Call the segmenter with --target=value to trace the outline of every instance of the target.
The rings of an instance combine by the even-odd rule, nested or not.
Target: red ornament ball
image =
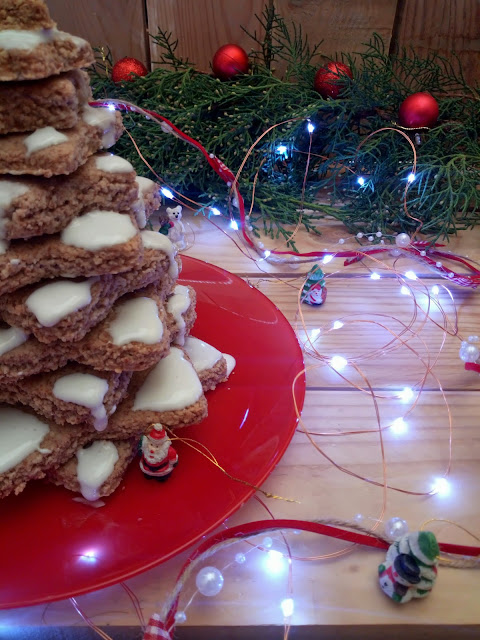
[[[148,72],[147,68],[143,64],[143,63],[136,59],[131,57],[124,57],[116,62],[113,66],[111,75],[113,82],[118,83],[124,81],[133,81],[136,77],[131,73],[133,73],[139,76],[145,76]]]
[[[343,63],[330,61],[326,66],[319,69],[316,73],[314,81],[314,89],[324,98],[330,97],[336,99],[338,96],[342,87],[342,76],[352,79],[353,77],[351,70],[348,66]]]
[[[399,119],[400,125],[408,128],[433,127],[437,121],[439,114],[439,107],[437,101],[428,93],[424,92],[420,92],[408,96],[402,103],[399,109]]]
[[[212,61],[212,66],[215,76],[223,80],[229,80],[239,74],[244,74],[248,72],[249,66],[249,61],[247,53],[239,46],[234,44],[226,44],[219,48],[215,54]]]

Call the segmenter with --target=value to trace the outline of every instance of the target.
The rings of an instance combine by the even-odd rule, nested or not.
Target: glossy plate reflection
[[[251,488],[230,479],[199,454],[181,443],[176,445],[179,455],[179,465],[165,484],[145,481],[136,463],[132,464],[122,484],[112,497],[104,499],[106,506],[96,509],[73,500],[74,493],[46,484],[35,483],[18,496],[1,501],[0,608],[24,606],[61,599],[117,583],[160,563],[189,547],[237,510],[254,493]],[[208,394],[209,416],[201,424],[182,430],[181,435],[199,440],[215,455],[219,463],[232,475],[259,486],[279,461],[290,441],[297,424],[291,389],[293,378],[303,367],[302,354],[290,325],[276,307],[261,293],[230,273],[192,258],[184,257],[180,282],[192,284],[197,293],[197,320],[192,334],[236,358],[237,366],[229,381]],[[297,405],[303,406],[305,383],[302,377],[296,385]]]

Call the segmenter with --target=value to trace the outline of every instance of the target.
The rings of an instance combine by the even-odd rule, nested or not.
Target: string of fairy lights
[[[368,395],[376,410],[380,398],[387,397],[375,391],[362,367],[380,357],[405,348],[423,364],[425,370],[420,380],[387,395],[407,406],[405,413],[382,424],[380,418],[375,428],[361,429],[350,433],[377,433],[382,451],[383,479],[377,482],[354,473],[331,460],[337,468],[382,488],[383,501],[379,516],[373,518],[364,514],[352,514],[351,522],[372,532],[383,526],[383,536],[392,542],[409,531],[409,524],[399,515],[385,520],[387,488],[413,495],[448,497],[453,490],[448,478],[451,462],[452,416],[442,386],[433,372],[447,337],[460,339],[460,359],[465,362],[476,362],[480,357],[480,337],[471,335],[465,340],[459,335],[457,313],[452,293],[445,284],[435,284],[429,288],[411,268],[401,272],[396,263],[404,257],[426,258],[428,247],[423,244],[414,245],[415,237],[402,232],[394,236],[385,236],[380,232],[337,239],[340,250],[326,250],[310,255],[265,248],[263,241],[253,235],[248,213],[240,218],[240,224],[232,214],[232,207],[242,211],[243,202],[236,186],[241,166],[236,176],[223,165],[220,169],[231,194],[231,207],[227,216],[216,206],[204,207],[182,196],[170,185],[161,185],[161,192],[164,198],[201,211],[214,224],[214,218],[229,218],[229,229],[239,235],[238,248],[262,270],[262,260],[274,264],[287,263],[294,268],[319,260],[325,266],[339,256],[369,261],[370,281],[375,282],[385,277],[396,280],[401,294],[411,301],[412,316],[405,322],[387,314],[375,319],[358,318],[358,314],[319,323],[315,309],[303,310],[299,301],[304,275],[298,277],[298,306],[295,322],[298,337],[311,364],[305,366],[307,372],[322,368],[338,376],[351,387]],[[409,432],[409,416],[416,407],[428,376],[433,376],[443,397],[449,428],[449,458],[445,472],[434,477],[423,491],[390,486],[387,481],[383,433],[389,432],[400,438]],[[254,561],[269,576],[286,580],[285,594],[277,604],[284,621],[286,639],[295,608],[295,599],[292,586],[292,571],[296,561],[321,559],[347,554],[351,547],[324,556],[308,557],[295,556],[292,550],[293,543],[280,532],[237,544],[228,560],[219,568],[210,561],[196,572],[194,592],[176,608],[168,633],[172,632],[174,625],[187,623],[188,609],[199,594],[210,599],[221,592],[230,573]],[[331,332],[357,330],[361,323],[369,323],[369,328],[386,334],[384,343],[356,357],[338,353],[328,354],[318,348],[318,342]],[[307,428],[298,412],[300,429],[321,455],[326,455],[316,440],[324,435],[335,436],[333,432],[318,433]],[[439,348],[433,353],[421,331],[434,326],[442,337]],[[408,188],[416,179],[415,144],[400,131],[412,146],[414,158],[410,172],[406,172],[403,202],[405,207]],[[155,116],[136,107],[111,100],[107,107],[135,110],[154,120]],[[74,598],[72,603],[85,621],[103,637],[108,638],[83,612]],[[357,175],[358,189],[374,189],[369,176]],[[99,560],[95,551],[89,548],[79,560],[85,563],[93,563]],[[393,266],[377,258],[375,253],[387,250],[394,259]],[[144,630],[145,626],[135,594],[129,593]],[[171,123],[163,123],[163,131],[179,135]],[[369,244],[347,251],[343,249],[353,242]],[[286,155],[289,149],[280,143],[276,148],[277,154]],[[315,127],[312,122],[306,121],[307,132],[312,135]],[[434,266],[440,271],[444,266],[442,260],[434,260]],[[216,171],[218,160],[209,153],[212,166]],[[424,352],[410,345],[415,340],[421,343]],[[275,276],[272,280],[284,284],[282,278]],[[392,325],[397,323],[397,328],[388,327],[388,319]],[[262,504],[272,517],[270,510]]]

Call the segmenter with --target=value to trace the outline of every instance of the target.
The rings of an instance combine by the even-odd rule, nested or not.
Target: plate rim
[[[257,490],[255,486],[244,485],[244,492],[232,505],[205,528],[198,532],[193,538],[161,557],[142,563],[119,576],[112,576],[103,580],[97,580],[94,587],[89,586],[76,588],[49,596],[29,599],[28,602],[22,601],[9,602],[5,604],[0,600],[0,611],[5,610],[31,607],[56,602],[108,588],[146,572],[170,560],[197,544],[202,537],[208,535],[235,513],[248,501]],[[306,393],[306,376],[304,366],[304,355],[295,334],[294,329],[283,313],[270,298],[244,280],[243,278],[219,266],[200,259],[185,255],[181,255],[181,260],[183,261],[205,265],[240,282],[242,286],[249,287],[254,296],[261,296],[276,312],[287,329],[295,339],[296,356],[303,369],[297,379],[294,390],[299,414],[302,412]],[[298,418],[293,420],[288,433],[275,453],[275,461],[268,466],[260,478],[256,480],[256,486],[260,487],[273,472],[285,453],[296,431],[298,423]],[[188,279],[182,277],[181,271],[177,280],[189,283]]]

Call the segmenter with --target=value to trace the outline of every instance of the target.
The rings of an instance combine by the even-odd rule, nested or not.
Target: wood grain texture
[[[165,0],[161,2],[154,0],[147,0],[147,8],[150,34],[155,34],[158,27],[172,32],[179,41],[177,53],[192,60],[199,71],[210,72],[210,63],[216,50],[225,43],[235,43],[250,51],[255,43],[241,30],[242,26],[252,33],[255,29],[261,38],[263,33],[255,15],[260,15],[265,5],[264,0],[249,0],[242,2],[213,2],[209,0]],[[287,22],[293,21],[301,25],[311,44],[323,41],[321,52],[325,55],[332,55],[336,52],[351,52],[360,50],[362,43],[368,41],[374,30],[383,36],[388,49],[395,19],[396,0],[372,0],[368,2],[325,0],[320,3],[316,0],[278,0],[275,4],[277,10]],[[156,45],[151,41],[152,62],[158,59]]]
[[[333,517],[349,520],[361,513],[366,526],[373,527],[379,518],[386,519],[401,515],[415,531],[428,518],[446,518],[460,523],[477,533],[480,527],[480,516],[475,506],[480,488],[478,469],[480,442],[478,429],[479,393],[449,392],[447,397],[455,423],[453,438],[454,461],[451,476],[452,494],[445,497],[412,496],[392,491],[388,491],[386,513],[381,517],[382,489],[339,471],[314,448],[300,431],[296,433],[285,455],[262,487],[277,495],[297,499],[298,503],[270,500],[266,503],[276,517],[307,519]],[[388,637],[390,625],[413,624],[425,625],[421,636],[407,635],[437,640],[436,631],[446,625],[474,625],[480,623],[478,571],[441,568],[438,582],[431,596],[408,607],[396,606],[382,594],[376,583],[376,566],[385,558],[382,552],[355,547],[349,554],[333,560],[293,561],[294,624],[313,624],[319,626],[317,637],[324,637],[323,625],[357,625],[348,638],[365,640],[361,625],[371,624],[383,629]],[[242,543],[217,554],[208,562],[223,569],[225,581],[221,595],[214,598],[195,596],[187,611],[187,625],[244,625],[283,624],[280,602],[287,596],[287,570],[272,575],[265,567],[265,554]],[[331,431],[333,435],[315,439],[333,460],[357,473],[379,480],[382,472],[378,433],[339,437],[342,431],[358,430],[372,413],[370,400],[356,392],[308,390],[303,415],[306,428],[315,431]],[[415,417],[410,420],[408,432],[401,437],[385,431],[384,438],[389,483],[402,488],[421,491],[429,488],[434,478],[442,475],[447,458],[448,434],[438,393],[425,392]],[[82,610],[99,625],[139,625],[131,602],[118,584],[77,598]],[[173,586],[179,569],[187,557],[187,552],[126,582],[139,598],[146,616],[156,610]],[[48,605],[0,612],[0,624],[17,626],[41,624],[54,625],[82,624],[70,603],[66,600]],[[294,556],[309,557],[341,550],[344,545],[331,539],[288,533],[288,539]],[[253,498],[228,520],[228,526],[266,518],[266,512]],[[474,544],[467,534],[446,523],[431,524],[441,540],[466,544]],[[232,559],[238,551],[248,554],[246,564],[239,566]],[[181,600],[181,606],[185,606],[195,589],[192,581]],[[383,410],[384,418],[395,419],[397,406]],[[284,549],[280,535],[273,534],[275,549]],[[263,534],[256,541],[261,544]]]
[[[234,232],[229,226],[229,221],[224,217],[214,217],[213,221],[218,228],[200,215],[193,216],[184,209],[183,220],[186,224],[186,237],[189,248],[184,253],[221,266],[226,269],[245,276],[257,276],[262,273],[282,274],[288,277],[297,276],[306,273],[312,263],[295,265],[266,263],[254,250],[247,252],[240,232]],[[318,220],[317,227],[319,235],[310,234],[301,229],[294,237],[298,252],[326,251],[335,256],[335,251],[358,250],[359,246],[354,237],[349,235],[345,227],[339,222],[330,219]],[[453,237],[443,249],[467,257],[471,260],[480,261],[480,226]],[[376,256],[375,260],[364,259],[364,264],[353,264],[344,270],[342,258],[335,258],[325,270],[329,273],[340,270],[345,277],[361,273],[365,274],[365,268],[371,270],[382,270],[382,265],[393,265],[393,259],[387,251]],[[397,269],[402,272],[412,269],[419,275],[436,278],[434,273],[421,262],[405,256],[396,261]],[[277,240],[261,237],[266,250],[285,250],[286,246],[282,239]],[[238,243],[244,252],[235,247],[234,240]]]
[[[352,53],[364,50],[364,44],[368,42],[374,31],[383,38],[387,51],[390,44],[397,5],[397,0],[372,0],[360,2],[353,0],[324,0],[320,2],[316,0],[277,0],[276,5],[279,12],[285,19],[293,21],[301,25],[311,44],[322,41],[321,52],[325,55],[330,56],[341,52]]]
[[[240,2],[213,2],[209,0],[164,0],[160,3],[156,0],[147,0],[148,25],[150,34],[155,35],[159,29],[170,32],[178,42],[177,54],[194,62],[197,69],[204,72],[210,72],[210,63],[215,52],[222,44],[235,43],[249,50],[251,41],[241,28],[242,26],[251,31],[258,25],[254,13],[260,14],[264,5],[263,0],[247,0]],[[159,59],[159,55],[155,43],[150,39],[152,63]]]
[[[453,59],[452,51],[456,52],[462,64],[465,77],[469,84],[478,84],[480,75],[480,2],[476,0],[442,0],[433,2],[429,0],[400,0],[396,26],[395,41],[396,47],[413,47],[418,55],[425,56],[432,51],[437,51],[446,58]]]
[[[46,0],[53,19],[58,23],[58,27],[63,30],[87,39],[93,47],[108,46],[111,50],[114,62],[126,56],[135,57],[148,67],[150,58],[147,42],[146,21],[144,3],[139,0],[116,0],[108,3],[101,0],[84,0],[73,3],[62,0]]]
[[[382,489],[338,470],[333,463],[381,483],[383,474],[378,430],[372,398],[348,387],[345,381],[329,379],[328,369],[309,373],[302,421],[307,430],[323,434],[312,436],[329,460],[316,450],[299,427],[281,461],[263,485],[263,490],[299,501],[268,500],[268,506],[276,517],[304,519],[334,517],[349,520],[361,513],[367,527],[395,516],[404,517],[413,531],[429,518],[446,518],[479,533],[480,515],[475,507],[480,489],[479,455],[480,376],[465,372],[458,357],[458,338],[450,337],[435,369],[446,389],[445,396],[453,419],[452,444],[451,494],[446,496],[414,496],[391,490],[386,493],[386,511],[382,514]],[[376,585],[376,567],[383,559],[383,553],[354,547],[348,554],[333,560],[293,561],[294,625],[317,625],[317,637],[330,637],[327,625],[338,625],[338,637],[365,639],[364,625],[374,625],[388,637],[394,625],[422,625],[421,637],[432,640],[443,637],[448,625],[462,625],[463,633],[454,629],[452,638],[475,637],[474,625],[480,625],[478,572],[441,568],[438,583],[430,597],[402,608],[387,600]],[[209,600],[197,594],[188,608],[185,633],[190,626],[283,625],[280,603],[287,595],[287,571],[272,575],[265,567],[265,554],[240,542],[238,546],[218,553],[211,562],[224,570],[225,582],[221,595]],[[404,434],[397,434],[388,426],[411,406],[398,399],[378,398],[385,453],[387,478],[390,485],[412,491],[428,491],[436,477],[442,476],[448,460],[449,424],[443,395],[431,382],[406,420],[407,428]],[[345,315],[385,313],[406,320],[411,311],[394,278],[371,281],[365,267],[357,264],[355,275],[347,276],[329,264],[328,299],[323,307],[304,307],[308,333]],[[261,274],[253,263],[242,256],[221,231],[214,230],[203,217],[186,218],[193,243],[188,254],[245,275],[250,283],[271,299],[292,323],[296,320],[298,277],[295,273]],[[118,585],[77,598],[82,608],[97,625],[138,626],[138,620],[126,593]],[[148,617],[167,596],[186,557],[187,552],[128,581]],[[393,389],[402,387],[418,375],[412,357],[402,349],[370,361],[368,374],[379,396],[390,396]],[[0,612],[0,625],[82,625],[69,600],[48,605]],[[346,326],[320,335],[317,344],[321,353],[365,353],[380,345],[382,337],[378,327],[364,329]],[[451,288],[459,311],[459,325],[461,334],[478,333],[480,295],[470,290]],[[288,539],[295,557],[310,557],[338,551],[344,547],[334,540],[290,533]],[[267,517],[262,505],[252,499],[227,521],[228,527]],[[467,533],[443,521],[430,525],[442,541],[473,544]],[[468,233],[459,235],[455,249],[468,254],[476,240]],[[438,348],[439,330],[430,324],[422,337],[432,349]],[[247,553],[247,562],[240,566],[233,562],[235,552]],[[192,582],[181,599],[182,607],[195,592]],[[273,535],[275,549],[283,549],[281,536]],[[304,247],[313,240],[308,236],[300,239]],[[445,308],[451,314],[452,308],[445,293]]]

